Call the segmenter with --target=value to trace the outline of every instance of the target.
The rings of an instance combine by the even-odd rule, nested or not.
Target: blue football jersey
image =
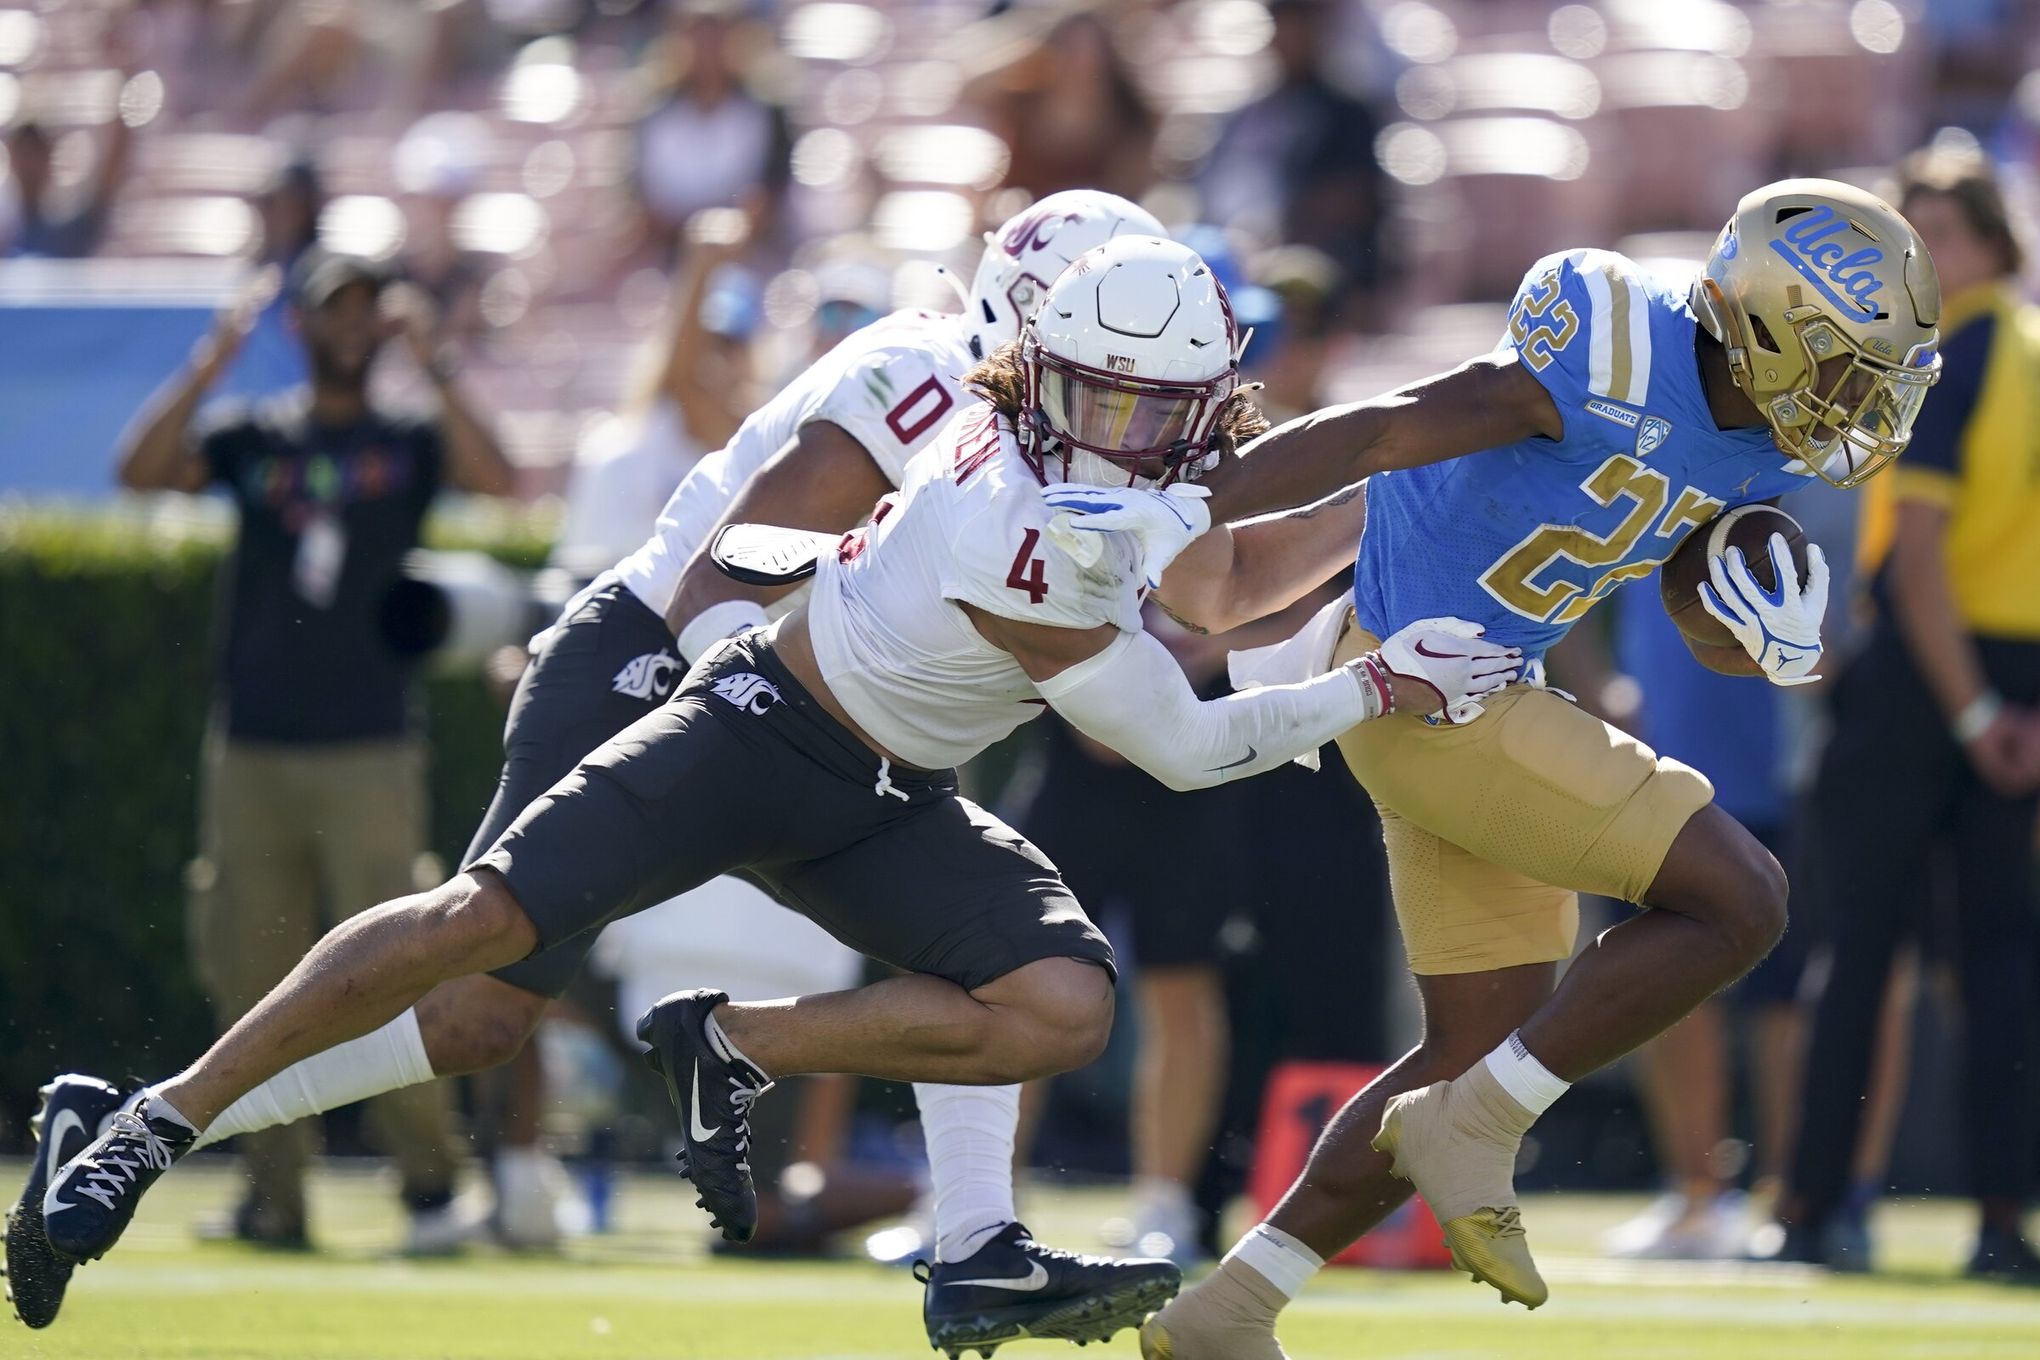
[[[1691,530],[1736,505],[1766,500],[1805,485],[1763,427],[1723,431],[1715,425],[1705,398],[1695,348],[1697,322],[1679,285],[1651,275],[1620,254],[1586,248],[1547,256],[1531,267],[1511,306],[1504,343],[1549,391],[1565,424],[1562,439],[1536,437],[1436,464],[1376,475],[1367,482],[1367,519],[1358,555],[1354,594],[1360,623],[1382,637],[1420,618],[1454,615],[1486,625],[1488,638],[1523,647],[1527,658],[1541,657],[1594,603],[1668,558]]]

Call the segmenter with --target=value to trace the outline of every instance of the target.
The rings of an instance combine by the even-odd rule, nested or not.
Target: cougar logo
[[[1040,251],[1050,244],[1063,226],[1082,220],[1082,215],[1077,213],[1062,213],[1051,211],[1032,214],[1015,225],[1000,242],[1002,249],[1010,256],[1017,257],[1025,253]]]
[[[1790,220],[1780,239],[1771,240],[1770,247],[1831,302],[1858,319],[1870,319],[1877,314],[1876,296],[1883,286],[1872,269],[1886,259],[1885,252],[1873,245],[1860,245],[1852,251],[1848,249],[1853,226],[1829,205],[1818,205]]]
[[[617,693],[640,700],[664,697],[671,691],[675,676],[684,669],[677,660],[665,651],[642,654],[628,662],[614,677],[612,688]]]
[[[1638,431],[1635,448],[1638,458],[1647,457],[1664,444],[1672,431],[1670,423],[1661,417],[1649,416],[1644,419]]]
[[[755,715],[763,715],[774,702],[782,702],[782,696],[773,684],[755,673],[734,673],[718,679],[712,686],[714,692],[740,709]]]

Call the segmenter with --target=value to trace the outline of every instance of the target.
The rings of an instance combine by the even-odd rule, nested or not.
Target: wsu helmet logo
[[[1014,257],[1045,248],[1065,224],[1080,220],[1080,213],[1051,211],[1029,214],[1009,230],[1000,244],[1005,253]]]
[[[740,709],[754,715],[762,715],[776,702],[783,702],[781,694],[771,682],[754,673],[742,672],[727,675],[715,681],[711,687],[713,692]]]

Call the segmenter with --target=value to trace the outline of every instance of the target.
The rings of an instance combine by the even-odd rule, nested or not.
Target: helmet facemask
[[[1762,414],[1779,449],[1789,456],[1788,471],[1819,477],[1839,489],[1859,486],[1898,458],[1910,440],[1913,424],[1939,371],[1940,359],[1931,347],[1896,365],[1868,355],[1817,306],[1793,307],[1782,313],[1789,330],[1781,343],[1758,318],[1750,318],[1750,333],[1744,332],[1734,311],[1721,302],[1719,286],[1704,278],[1699,286],[1713,298],[1732,377]],[[1757,364],[1797,376],[1782,386],[1762,391],[1754,375]]]

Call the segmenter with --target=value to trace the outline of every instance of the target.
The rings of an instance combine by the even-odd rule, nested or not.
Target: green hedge
[[[59,1070],[156,1077],[210,1039],[211,1021],[186,961],[183,873],[196,845],[196,762],[210,689],[213,591],[228,531],[219,525],[166,527],[128,514],[0,507],[0,925],[0,1009],[9,1042],[0,1047],[0,1149],[22,1149],[36,1087]],[[435,678],[427,685],[433,752],[433,842],[447,861],[456,861],[493,789],[500,762],[501,710],[477,678]],[[537,565],[545,542],[527,520],[469,517],[455,525],[436,520],[427,537],[437,546],[482,548],[517,566]]]

